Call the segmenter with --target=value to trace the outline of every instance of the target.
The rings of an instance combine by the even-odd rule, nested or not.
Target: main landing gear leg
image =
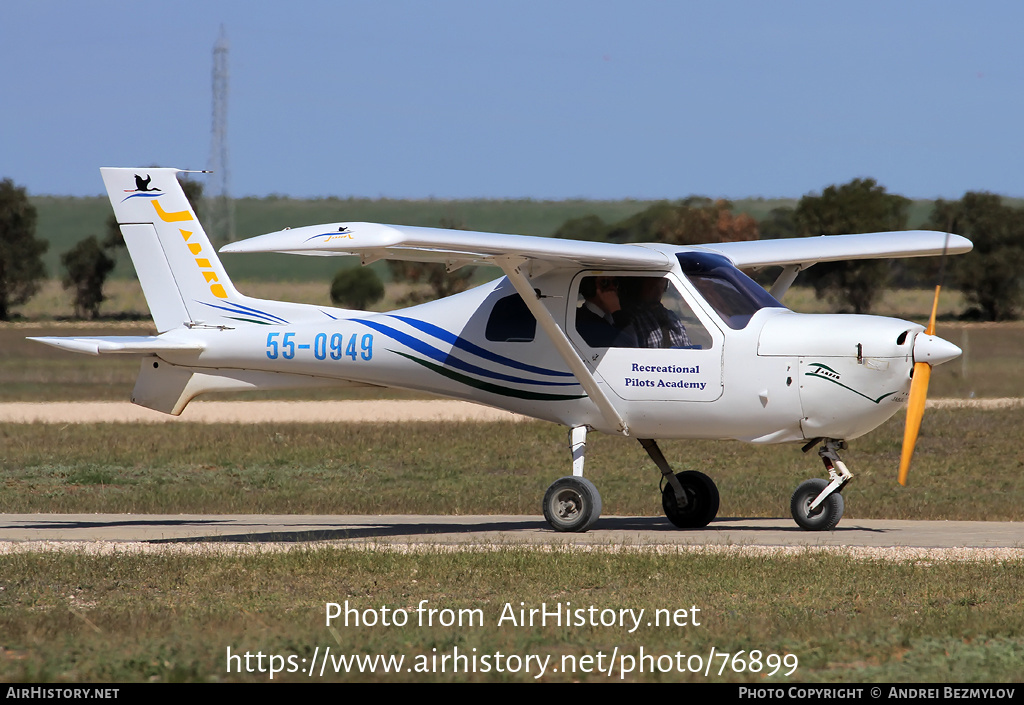
[[[590,529],[599,517],[602,509],[602,500],[595,485],[583,477],[586,444],[587,426],[580,426],[571,428],[570,437],[573,475],[560,478],[553,483],[546,492],[543,501],[543,512],[546,520],[554,530],[564,532],[584,532]]]
[[[668,519],[678,528],[700,528],[708,525],[716,517],[721,499],[716,485],[707,475],[696,471],[689,471],[673,474],[672,470],[655,440],[651,439],[639,439],[640,443],[661,472],[665,483],[662,489],[663,508]]]
[[[798,486],[791,499],[791,513],[797,524],[807,530],[828,531],[834,529],[844,514],[844,502],[841,491],[853,476],[838,455],[838,451],[847,449],[845,441],[833,439],[816,439],[804,446],[803,451],[807,452],[820,441],[824,441],[818,452],[829,474],[830,481],[815,478],[805,481]]]

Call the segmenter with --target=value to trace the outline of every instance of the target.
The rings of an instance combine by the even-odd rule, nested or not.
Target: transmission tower
[[[235,239],[234,222],[234,204],[230,194],[230,173],[228,157],[227,124],[228,90],[229,83],[228,56],[229,46],[224,26],[220,26],[220,34],[213,49],[212,90],[212,119],[211,142],[208,169],[213,172],[209,184],[207,198],[209,218],[209,234],[212,240],[217,243],[231,242]]]

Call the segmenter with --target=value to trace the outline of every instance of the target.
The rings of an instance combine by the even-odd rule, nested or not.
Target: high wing
[[[971,250],[972,242],[958,235],[921,230],[708,244],[682,247],[653,244],[620,244],[421,227],[354,222],[310,226],[284,230],[225,245],[220,251],[227,253],[270,252],[325,256],[358,255],[366,263],[380,259],[395,259],[446,263],[451,268],[467,264],[494,263],[498,257],[514,257],[546,263],[551,266],[576,266],[602,268],[668,269],[672,266],[671,252],[700,249],[724,255],[740,268],[775,266],[806,268],[816,262],[938,255],[943,253],[960,254]]]
[[[496,257],[518,256],[530,260],[544,261],[554,266],[619,267],[670,269],[673,261],[666,253],[645,245],[602,243],[529,236],[476,232],[424,227],[387,225],[357,222],[310,226],[284,230],[228,244],[219,250],[226,253],[272,252],[311,255],[360,255],[365,263],[380,259],[394,259],[431,262],[445,262],[451,267],[469,264],[493,263]]]
[[[804,268],[818,262],[866,259],[913,257],[947,254],[962,254],[972,250],[972,243],[962,236],[934,231],[915,230],[768,240],[730,242],[706,245],[700,247],[727,256],[739,268],[800,265]]]

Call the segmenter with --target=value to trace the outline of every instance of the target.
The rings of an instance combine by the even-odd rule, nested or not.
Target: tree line
[[[906,230],[910,200],[890,193],[873,179],[857,179],[803,196],[794,208],[777,208],[759,221],[744,213],[735,213],[731,202],[698,197],[659,202],[615,224],[593,215],[568,220],[554,233],[554,237],[613,242],[658,242],[683,245],[732,241]],[[975,245],[970,254],[949,259],[944,283],[962,291],[969,307],[963,317],[979,320],[1010,320],[1019,317],[1024,307],[1024,208],[1010,207],[998,195],[970,191],[957,201],[937,200],[925,228],[967,236]],[[895,260],[871,260],[816,264],[803,272],[798,282],[813,287],[818,297],[829,301],[835,309],[868,314],[884,288],[933,286],[939,279],[939,258]],[[23,189],[7,178],[0,183],[0,320],[9,320],[11,309],[27,302],[47,275],[41,259],[49,244],[35,237],[36,213]],[[104,238],[91,234],[61,256],[64,287],[72,293],[77,318],[97,318],[103,299],[103,283],[114,266],[114,251],[125,244],[114,217],[109,217]],[[413,303],[462,291],[471,284],[472,267],[447,273],[442,265],[401,262],[388,262],[393,279],[418,284],[402,303]],[[339,271],[330,288],[334,303],[362,309],[383,297],[383,285],[372,269],[354,268]],[[197,216],[202,205],[202,184],[188,180],[181,182]],[[464,225],[455,220],[438,223],[442,227],[461,229]]]
[[[906,230],[910,200],[888,192],[873,179],[866,178],[828,187],[820,193],[805,194],[794,208],[777,208],[759,222],[744,214],[734,215],[730,201],[693,197],[675,202],[661,202],[618,223],[608,224],[593,215],[566,221],[554,235],[558,237],[615,242],[659,242],[682,245],[731,241],[803,237]],[[975,244],[971,254],[949,258],[944,284],[961,290],[969,307],[963,318],[996,321],[1017,319],[1024,308],[1024,208],[1014,208],[992,193],[969,192],[957,201],[937,200],[924,228],[966,236]],[[883,290],[889,287],[911,288],[933,286],[939,281],[942,257],[893,260],[866,260],[817,264],[802,272],[796,283],[814,287],[817,298],[828,300],[835,309],[868,314]]]

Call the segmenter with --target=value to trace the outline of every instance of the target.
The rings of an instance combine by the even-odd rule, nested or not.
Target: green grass
[[[13,424],[0,428],[0,512],[265,513],[326,514],[538,514],[542,495],[553,479],[568,474],[570,464],[566,431],[556,425],[537,423],[496,423],[177,425],[96,424],[78,425]],[[1018,448],[1021,411],[938,410],[927,413],[907,488],[895,484],[903,421],[899,416],[866,437],[853,441],[843,456],[856,477],[844,491],[847,518],[1024,521],[1024,464]],[[722,495],[720,517],[789,517],[789,496],[802,480],[824,474],[817,456],[801,454],[797,445],[760,446],[724,441],[662,442],[662,447],[676,470],[700,470],[714,477]],[[600,487],[606,515],[662,516],[657,472],[636,441],[593,434],[588,441],[587,475]]]
[[[562,656],[630,655],[697,654],[751,652],[793,654],[799,661],[793,676],[717,672],[722,660],[716,657],[712,673],[628,673],[626,681],[705,682],[737,681],[776,686],[802,682],[1018,682],[1024,650],[1024,613],[1018,608],[1024,573],[1022,561],[935,564],[858,560],[846,555],[809,553],[784,559],[701,553],[660,555],[650,552],[609,554],[559,550],[549,553],[513,547],[482,553],[364,551],[321,547],[282,553],[258,552],[230,557],[191,554],[119,555],[116,559],[78,554],[24,553],[0,556],[0,682],[269,681],[268,673],[226,673],[227,651],[312,659],[316,648],[334,653],[402,655],[409,660],[454,652],[548,656],[559,673],[548,672],[543,681],[619,681],[622,677],[561,671]],[[646,610],[641,626],[632,633],[616,626],[497,625],[506,602],[518,610],[521,601],[527,608],[569,602],[576,608]],[[336,674],[328,667],[324,676],[278,673],[274,681],[533,681],[533,674]],[[325,603],[348,603],[359,610],[404,609],[411,618],[405,627],[325,626]],[[480,610],[483,627],[418,626],[415,610],[422,600],[435,609]],[[648,627],[645,622],[655,609],[695,608],[699,625]]]

